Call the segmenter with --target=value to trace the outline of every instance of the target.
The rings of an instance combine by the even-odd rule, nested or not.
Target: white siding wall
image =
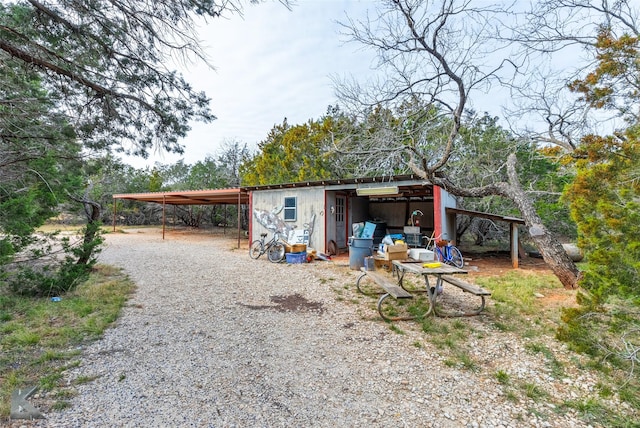
[[[325,234],[324,225],[325,220],[324,215],[324,192],[323,188],[317,187],[311,188],[300,188],[269,190],[252,191],[252,208],[254,209],[271,211],[278,207],[284,206],[284,197],[296,197],[297,201],[297,216],[295,221],[286,221],[288,225],[297,229],[304,229],[304,223],[310,223],[314,214],[316,214],[309,246],[320,251],[324,251],[324,243],[321,241]],[[255,217],[252,212],[252,239],[259,239],[260,232],[270,232],[256,221]],[[284,210],[277,215],[284,220]]]

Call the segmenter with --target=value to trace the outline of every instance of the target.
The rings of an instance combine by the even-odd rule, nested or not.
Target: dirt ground
[[[489,252],[481,253],[469,252],[462,249],[466,267],[469,268],[469,274],[473,276],[498,276],[513,269],[510,257],[506,252]],[[217,229],[213,231],[204,231],[189,229],[177,229],[167,228],[164,234],[169,238],[210,239],[217,236],[233,239],[237,234],[236,230],[232,229]],[[541,258],[529,257],[519,258],[519,264],[518,268],[522,271],[553,274],[547,265]],[[349,263],[349,255],[347,251],[342,250],[340,254],[336,256],[332,256],[332,261],[340,263]],[[248,250],[249,242],[244,235],[240,240],[240,247]],[[158,233],[161,233],[161,229],[158,229]]]
[[[462,250],[465,261],[465,267],[468,271],[468,276],[470,279],[476,277],[495,277],[503,275],[514,270],[511,259],[509,254],[505,252],[496,252],[474,253],[468,252]],[[546,309],[551,309],[561,307],[569,307],[575,305],[576,294],[575,290],[566,290],[558,284],[558,289],[546,289],[544,293],[539,296],[540,301]],[[520,257],[518,263],[518,270],[520,273],[525,272],[532,274],[553,275],[552,271],[546,263],[541,258],[531,257]],[[348,253],[341,253],[340,255],[331,257],[333,261],[339,264],[349,265],[349,257]]]
[[[461,248],[465,261],[465,267],[468,271],[469,278],[500,276],[514,270],[509,253],[503,251],[477,252],[472,252]],[[166,228],[165,233],[167,239],[187,239],[192,240],[220,237],[231,240],[228,242],[235,246],[237,234],[236,229],[197,230],[184,228]],[[575,290],[566,290],[560,287],[553,290],[546,289],[544,294],[539,297],[547,308],[575,306]],[[518,272],[528,272],[532,274],[545,274],[552,275],[553,273],[549,267],[541,258],[531,257],[520,257],[518,264]],[[332,261],[338,265],[349,266],[349,256],[348,251],[341,251],[339,255],[331,256]],[[249,240],[243,235],[239,241],[241,249],[249,249]],[[135,233],[135,229],[126,231],[128,233]],[[158,227],[158,234],[162,233],[162,229]],[[145,234],[149,230],[145,228]]]

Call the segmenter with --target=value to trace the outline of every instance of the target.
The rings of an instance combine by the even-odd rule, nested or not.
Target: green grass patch
[[[557,306],[549,305],[540,297],[552,294],[558,294],[563,287],[555,276],[550,274],[534,274],[527,272],[514,270],[497,277],[475,277],[477,284],[492,291],[491,300],[493,304],[486,311],[492,315],[492,321],[496,329],[505,332],[513,332],[524,338],[534,339],[541,336],[555,335],[560,319],[560,311]]]
[[[524,382],[520,386],[525,395],[529,398],[537,402],[548,397],[546,391],[536,384],[531,382]]]
[[[470,355],[463,351],[459,351],[444,360],[444,364],[448,367],[468,370],[473,372],[477,372],[480,368],[478,364],[474,361]]]
[[[509,401],[513,403],[515,403],[520,402],[516,393],[512,391],[506,391],[505,394],[505,398]]]
[[[94,376],[80,376],[74,380],[74,384],[76,385],[80,385],[85,384],[91,382],[97,378]]]
[[[467,370],[469,370],[473,372],[478,372],[480,369],[479,365],[476,362],[468,353],[464,352],[458,352],[457,355],[458,359],[460,362],[461,367]]]
[[[67,401],[61,400],[57,401],[52,405],[52,410],[55,411],[61,411],[65,409],[70,407],[71,405],[72,404]]]
[[[497,381],[503,385],[508,385],[510,382],[510,375],[506,372],[502,370],[498,370],[495,374],[495,379],[496,377]]]
[[[564,407],[576,410],[580,417],[585,421],[592,423],[596,423],[602,426],[630,427],[638,425],[628,424],[632,421],[626,421],[627,425],[618,415],[616,415],[605,405],[600,400],[593,398],[582,401],[574,400],[565,402]]]
[[[455,368],[458,364],[457,360],[456,360],[452,358],[448,358],[443,361],[444,365],[451,368]]]
[[[97,265],[88,280],[74,291],[62,296],[60,302],[54,302],[47,298],[36,298],[16,296],[4,293],[0,297],[0,346],[2,350],[0,360],[0,420],[9,417],[11,395],[15,389],[37,385],[43,391],[56,391],[60,386],[63,371],[80,363],[74,359],[80,352],[72,349],[83,343],[99,338],[107,327],[115,321],[134,288],[134,284],[118,269],[109,266]],[[62,400],[52,406],[67,406],[66,401]]]
[[[401,330],[398,326],[394,324],[390,324],[390,330],[398,334],[405,334],[403,330]]]
[[[479,277],[475,279],[478,285],[488,288],[492,291],[491,299],[495,302],[500,302],[505,305],[495,305],[500,307],[500,310],[505,311],[505,316],[509,313],[518,313],[526,315],[537,315],[540,311],[540,305],[535,293],[544,294],[545,290],[553,290],[562,289],[562,286],[555,276],[548,274],[543,274],[533,275],[513,270],[498,277]]]

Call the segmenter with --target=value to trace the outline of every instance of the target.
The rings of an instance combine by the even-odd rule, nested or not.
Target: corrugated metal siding
[[[295,197],[297,202],[296,221],[285,221],[287,225],[296,229],[304,229],[304,224],[310,223],[315,213],[315,220],[309,246],[319,251],[324,252],[324,244],[322,241],[325,234],[324,226],[324,189],[319,187],[301,189],[297,188],[253,191],[253,209],[272,211],[278,207],[284,206],[284,199],[287,197]],[[252,227],[253,239],[257,239],[262,232],[270,232],[257,222],[252,214]],[[277,215],[284,220],[284,210]]]

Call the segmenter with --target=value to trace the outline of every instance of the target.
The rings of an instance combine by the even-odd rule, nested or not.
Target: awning
[[[474,217],[486,218],[492,220],[518,224],[525,224],[524,220],[519,218],[504,216],[496,214],[482,212],[455,208],[447,207],[445,212],[452,214],[457,214],[466,215]]]
[[[225,189],[201,190],[178,191],[143,193],[113,194],[113,199],[122,199],[139,201],[144,202],[154,202],[159,204],[180,205],[205,205],[228,204],[249,204],[249,193],[243,189],[237,188],[227,188]]]
[[[462,215],[468,215],[468,216],[484,218],[496,221],[501,221],[508,222],[510,226],[510,251],[513,268],[518,268],[518,252],[520,248],[519,241],[517,224],[526,224],[523,219],[495,214],[481,212],[447,207],[446,212],[447,214]]]

